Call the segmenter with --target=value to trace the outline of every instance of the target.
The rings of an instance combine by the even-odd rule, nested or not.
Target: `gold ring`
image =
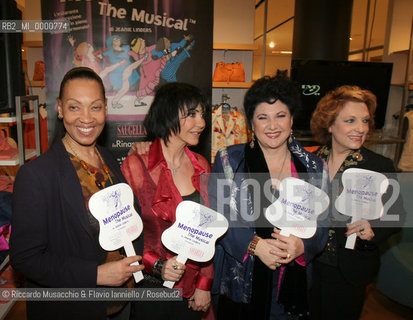
[[[286,259],[290,259],[291,258],[291,254],[288,252],[287,251],[287,255]]]
[[[175,264],[173,264],[172,267],[174,270],[178,270],[178,266]]]
[[[281,266],[281,263],[275,262],[275,267],[277,268]]]

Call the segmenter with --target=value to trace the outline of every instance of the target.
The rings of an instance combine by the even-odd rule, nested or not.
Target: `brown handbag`
[[[243,64],[240,62],[230,63],[218,62],[216,65],[213,77],[213,81],[216,82],[245,82],[245,73]]]

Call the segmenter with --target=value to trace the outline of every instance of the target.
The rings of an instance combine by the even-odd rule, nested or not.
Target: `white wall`
[[[41,0],[26,0],[25,3],[25,9],[23,17],[26,20],[41,20]],[[23,38],[25,42],[28,41],[42,41],[43,39],[42,33],[24,33]]]
[[[410,29],[412,25],[413,11],[413,0],[393,0],[393,8],[391,29],[390,33],[389,50],[389,54],[395,52],[404,50],[408,50],[410,41]]]
[[[214,0],[214,26],[213,43],[220,43],[252,44],[254,41],[254,30],[255,0]],[[213,64],[212,71],[214,71],[216,63],[220,61],[227,62],[243,62],[245,71],[247,82],[251,81],[252,75],[252,67],[253,55],[251,51],[234,51],[214,50],[213,57]],[[222,95],[227,93],[230,97],[229,103],[243,112],[243,98],[247,89],[214,88],[212,91],[212,105],[222,103]]]
[[[214,28],[213,41],[216,43],[253,43],[254,35],[254,26],[255,4],[255,0],[214,0]]]

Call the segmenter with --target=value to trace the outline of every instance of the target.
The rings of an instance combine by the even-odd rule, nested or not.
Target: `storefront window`
[[[286,0],[256,0],[255,21],[255,29],[254,31],[255,43],[258,47],[254,52],[253,75],[254,80],[265,74],[271,74],[277,71],[277,69],[284,70],[290,68],[291,59],[294,22],[294,1]],[[358,61],[382,61],[385,38],[388,4],[388,0],[353,0],[353,7],[349,56],[349,60]]]

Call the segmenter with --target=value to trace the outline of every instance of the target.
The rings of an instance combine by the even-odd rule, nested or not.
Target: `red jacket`
[[[170,227],[175,221],[175,212],[178,205],[183,200],[178,190],[174,184],[171,172],[163,155],[159,138],[151,145],[149,153],[141,156],[135,153],[127,157],[122,166],[122,172],[138,199],[141,207],[144,227],[144,248],[143,261],[146,273],[152,274],[152,267],[156,260],[161,257],[167,259],[177,255],[164,247],[161,241],[161,236],[164,230]],[[174,288],[182,288],[184,297],[189,298],[194,294],[195,288],[210,291],[213,278],[213,266],[212,261],[205,263],[199,263],[188,259],[186,266],[186,270],[180,281],[175,284]],[[206,159],[186,148],[186,152],[194,168],[194,173],[191,178],[193,186],[200,192],[206,206],[209,206],[207,191],[207,178],[210,168]]]

